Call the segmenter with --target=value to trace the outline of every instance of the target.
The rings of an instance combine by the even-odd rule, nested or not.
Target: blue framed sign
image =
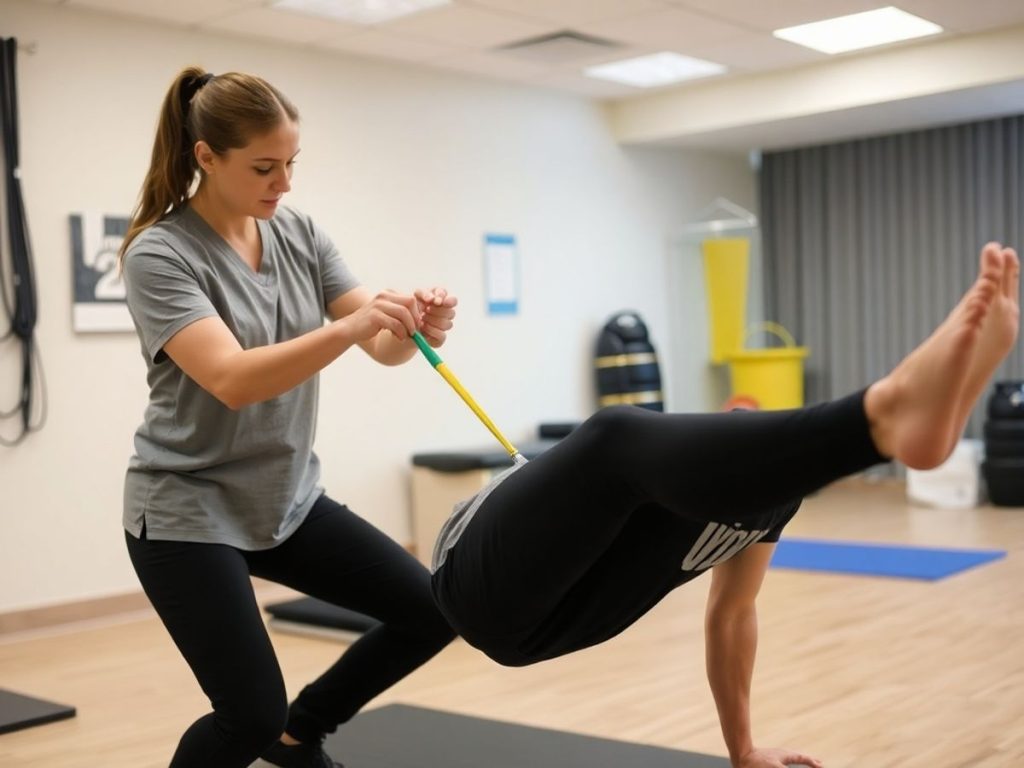
[[[485,234],[484,243],[484,262],[485,292],[488,315],[514,315],[518,313],[519,299],[519,277],[518,258],[515,235],[503,234]]]

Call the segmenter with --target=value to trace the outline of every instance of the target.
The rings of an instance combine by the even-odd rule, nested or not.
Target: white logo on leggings
[[[699,571],[708,569],[730,558],[746,547],[756,542],[769,532],[765,530],[737,530],[725,524],[710,522],[706,527],[683,561],[681,568],[687,571]]]

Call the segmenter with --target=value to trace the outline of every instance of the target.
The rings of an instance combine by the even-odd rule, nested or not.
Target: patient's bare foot
[[[974,353],[961,399],[959,418],[962,430],[979,398],[984,394],[995,370],[1013,347],[1016,341],[1020,321],[1019,294],[1020,262],[1014,249],[1005,248],[1001,250],[1004,260],[1004,268],[1000,293],[996,298],[984,322],[981,340]]]
[[[865,398],[865,406],[874,442],[880,453],[898,460],[913,468],[926,469],[939,465],[947,458],[958,440],[971,406],[984,388],[984,384],[1014,345],[1019,319],[1016,292],[1018,261],[1012,250],[990,243],[982,251],[978,278],[944,322],[888,375],[868,388]]]

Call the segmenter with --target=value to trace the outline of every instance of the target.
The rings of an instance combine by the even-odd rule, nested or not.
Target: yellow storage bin
[[[728,356],[733,396],[751,396],[763,410],[789,409],[801,407],[804,402],[803,373],[803,360],[810,354],[807,348],[797,346],[791,334],[782,326],[776,323],[766,322],[753,325],[747,330],[746,338],[755,332],[766,331],[780,337],[786,346],[766,349],[742,349],[734,351]]]
[[[725,363],[731,353],[743,348],[746,318],[747,292],[750,242],[747,238],[715,238],[702,241],[702,248],[709,317],[711,363],[717,364]]]

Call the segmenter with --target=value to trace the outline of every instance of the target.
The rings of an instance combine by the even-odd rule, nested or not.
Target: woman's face
[[[296,122],[286,119],[268,133],[253,138],[247,146],[229,150],[222,155],[215,155],[201,141],[197,147],[197,158],[205,172],[204,183],[231,215],[250,216],[260,219],[272,218],[283,195],[290,190],[293,163],[299,151],[299,130]]]

